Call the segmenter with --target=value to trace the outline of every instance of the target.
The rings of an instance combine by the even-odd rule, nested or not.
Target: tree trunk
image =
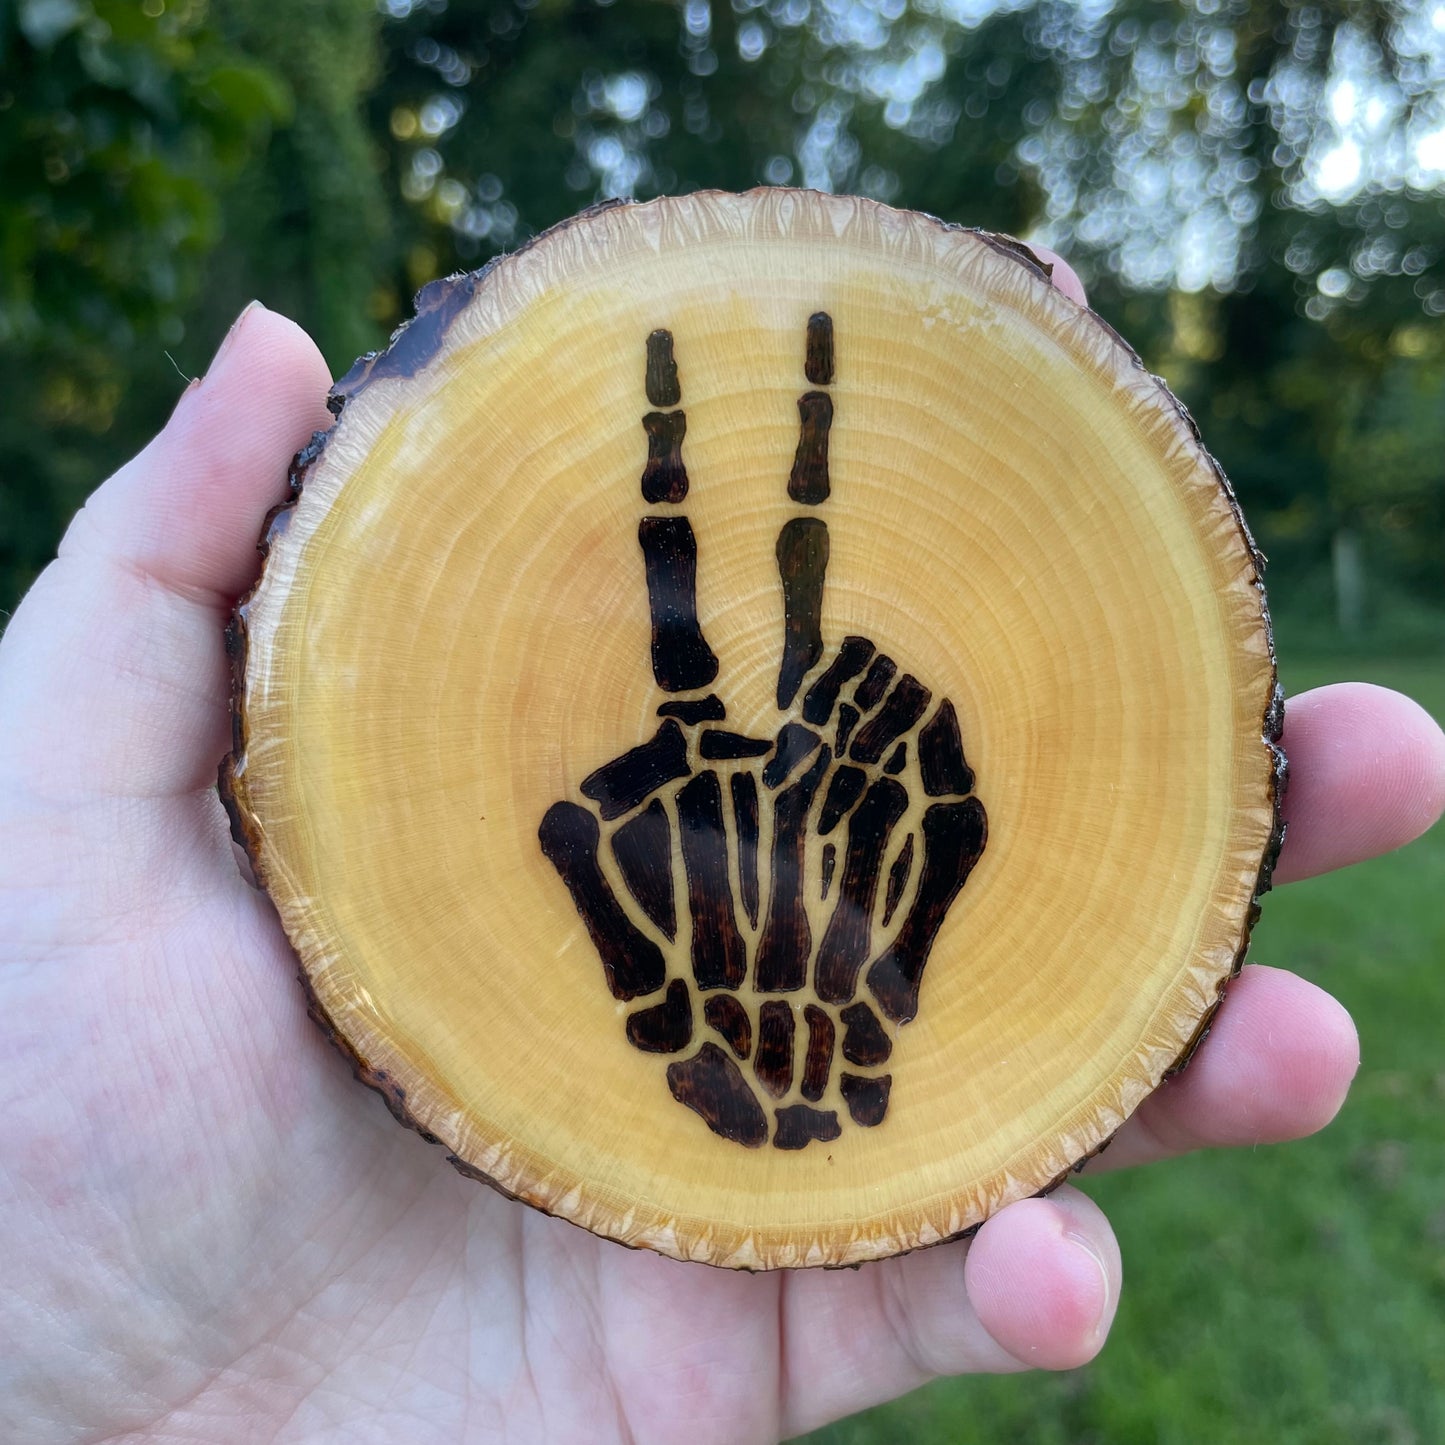
[[[1363,630],[1365,602],[1365,578],[1363,556],[1358,531],[1343,525],[1334,534],[1332,541],[1332,562],[1338,626],[1346,637],[1358,637]]]

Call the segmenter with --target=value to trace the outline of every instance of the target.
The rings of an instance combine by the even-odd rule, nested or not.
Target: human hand
[[[1079,1365],[1103,1344],[1120,1290],[1119,1253],[1101,1212],[1073,1188],[1001,1210],[973,1238],[849,1272],[739,1275],[623,1250],[465,1181],[355,1083],[306,1017],[292,954],[269,903],[240,879],[212,781],[229,736],[228,678],[218,639],[227,611],[255,573],[254,536],[292,453],[329,420],[320,402],[329,381],[318,352],[294,325],[257,307],[238,321],[205,380],[188,388],[163,434],[92,497],[0,643],[0,915],[9,944],[0,963],[0,1048],[5,1128],[0,1194],[6,1258],[0,1304],[0,1436],[34,1443],[117,1440],[466,1442],[475,1439],[750,1441],[797,1433],[949,1373]],[[1206,1048],[1130,1120],[1099,1166],[1140,1163],[1203,1146],[1270,1142],[1307,1134],[1333,1117],[1358,1061],[1354,1029],[1339,1004],[1293,975],[1251,965],[1234,985]],[[1275,881],[1307,876],[1388,850],[1423,832],[1445,807],[1445,738],[1413,702],[1376,688],[1345,684],[1295,698],[1286,714],[1290,831]]]

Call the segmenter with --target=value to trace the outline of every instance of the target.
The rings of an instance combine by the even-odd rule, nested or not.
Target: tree
[[[33,570],[81,489],[155,421],[173,378],[163,347],[195,369],[187,337],[211,338],[249,295],[258,293],[311,325],[337,369],[406,316],[411,292],[435,276],[479,264],[598,197],[788,183],[862,192],[955,220],[1031,235],[1066,251],[1086,275],[1097,305],[1181,391],[1241,492],[1268,551],[1297,579],[1354,548],[1377,576],[1440,598],[1445,476],[1419,438],[1444,405],[1439,317],[1445,314],[1445,32],[1407,0],[1114,0],[678,0],[301,0],[285,8],[244,0],[25,0],[0,26],[0,264],[0,367],[18,417],[0,431],[7,592]]]
[[[8,401],[0,432],[0,599],[12,600],[47,556],[71,511],[107,467],[138,446],[173,401],[184,371],[199,370],[223,325],[252,294],[269,294],[331,340],[336,363],[384,334],[365,310],[366,283],[387,260],[370,247],[386,234],[386,206],[357,104],[374,68],[375,16],[356,0],[277,7],[241,0],[211,12],[198,0],[25,0],[0,12],[0,377]]]
[[[150,10],[121,0],[25,1],[0,15],[0,249],[0,381],[8,401],[0,435],[0,586],[8,600],[51,546],[68,513],[94,480],[88,463],[94,440],[109,432],[129,383],[134,350],[143,338],[157,349],[180,340],[182,312],[202,260],[216,241],[222,221],[212,178],[236,169],[290,113],[291,97],[279,78],[222,46],[197,5]]]
[[[598,197],[788,182],[857,190],[957,220],[1036,235],[1071,254],[1091,282],[1096,301],[1184,392],[1250,505],[1267,545],[1298,574],[1359,533],[1404,584],[1440,589],[1422,535],[1438,543],[1445,478],[1401,433],[1441,402],[1431,317],[1445,312],[1445,43],[1417,7],[1396,3],[1195,0],[1185,5],[1037,3],[852,5],[784,0],[692,0],[672,8],[640,0],[456,1],[448,5],[387,0],[387,73],[372,98],[374,131],[388,142],[393,183],[412,206],[406,282],[477,262]],[[1411,455],[1407,477],[1388,468],[1361,473],[1362,458]]]

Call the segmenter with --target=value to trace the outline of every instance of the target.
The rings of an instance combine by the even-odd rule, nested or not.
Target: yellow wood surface
[[[264,878],[319,1001],[362,1059],[405,1085],[407,1111],[462,1158],[519,1196],[613,1238],[720,1265],[767,1267],[865,1260],[939,1240],[1040,1189],[1109,1136],[1177,1059],[1233,966],[1273,821],[1272,757],[1261,736],[1274,673],[1252,556],[1220,480],[1164,391],[1096,319],[1015,258],[973,235],[860,200],[777,190],[653,202],[581,217],[493,269],[417,376],[374,379],[347,405],[246,610],[245,749],[234,784]],[[641,553],[644,338],[659,326],[674,334],[686,416],[687,515],[698,538],[698,602],[733,730],[772,737],[781,619],[776,539],[787,518],[806,320],[820,309],[833,316],[836,340],[825,642],[861,633],[953,703],[989,826],[988,846],[944,922],[924,978],[918,1017],[895,1032],[887,1119],[800,1150],[742,1147],[715,1135],[667,1089],[668,1058],[632,1049],[576,907],[537,843],[540,818],[595,769],[658,728]]]

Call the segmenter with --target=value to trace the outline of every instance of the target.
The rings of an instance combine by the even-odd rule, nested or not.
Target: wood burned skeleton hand
[[[669,1090],[717,1135],[746,1146],[794,1149],[839,1137],[843,1115],[864,1128],[880,1125],[888,1109],[894,1034],[917,1014],[921,981],[935,937],[986,843],[986,816],[964,755],[954,707],[862,637],[848,636],[829,653],[820,633],[828,526],[812,509],[787,520],[776,541],[784,620],[774,736],[754,738],[726,729],[726,704],[709,689],[719,670],[695,611],[696,540],[687,517],[667,510],[643,517],[639,529],[652,621],[652,667],[665,701],[657,734],[586,776],[579,790],[588,803],[557,802],[538,828],[542,848],[571,894],[615,997],[637,1005],[626,1021],[626,1037],[640,1051],[674,1056],[665,1073]],[[816,389],[799,397],[800,437],[787,491],[799,508],[817,509],[829,496],[828,441],[834,406],[828,390]],[[658,409],[642,418],[650,446],[641,491],[651,506],[674,507],[687,496],[684,411]],[[647,339],[646,392],[653,408],[675,408],[682,399],[670,332],[656,331]],[[820,389],[834,378],[832,319],[820,312],[808,321],[804,373]]]

